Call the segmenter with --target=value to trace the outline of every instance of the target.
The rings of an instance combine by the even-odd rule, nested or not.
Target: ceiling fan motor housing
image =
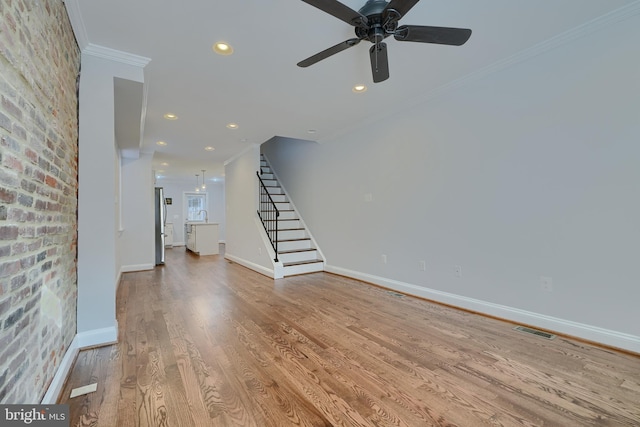
[[[384,0],[368,0],[367,2],[358,12],[368,18],[372,15],[380,15],[386,7],[388,2]]]
[[[391,14],[385,14],[388,16],[383,16],[382,13],[389,3],[384,0],[369,0],[358,12],[367,18],[366,26],[356,26],[355,31],[357,37],[361,39],[366,39],[372,43],[377,44],[387,37],[394,33],[397,27],[397,23],[398,19],[389,19]]]

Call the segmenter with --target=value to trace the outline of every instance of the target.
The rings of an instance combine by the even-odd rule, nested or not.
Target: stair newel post
[[[278,256],[278,228],[279,230],[278,223],[279,212],[276,207],[275,216],[274,224],[275,223],[276,224],[275,231],[274,247],[275,253],[275,257],[274,261],[279,263]],[[275,208],[275,203],[274,206]]]

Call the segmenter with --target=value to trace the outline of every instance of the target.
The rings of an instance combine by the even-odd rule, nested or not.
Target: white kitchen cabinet
[[[213,255],[219,253],[218,223],[189,223],[185,225],[186,237],[186,248],[199,255]]]

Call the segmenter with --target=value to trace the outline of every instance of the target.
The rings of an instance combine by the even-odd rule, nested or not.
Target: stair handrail
[[[259,210],[258,208],[257,213],[260,218],[268,237],[275,252],[274,262],[278,262],[278,218],[280,213],[276,205],[268,191],[260,175],[259,171],[256,172],[258,178],[260,191]]]

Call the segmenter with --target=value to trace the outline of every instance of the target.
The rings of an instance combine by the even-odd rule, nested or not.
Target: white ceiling
[[[353,27],[299,0],[197,0],[183,1],[151,0],[66,0],[81,49],[88,43],[152,59],[144,70],[148,95],[141,149],[147,152],[154,151],[154,167],[164,179],[192,179],[204,169],[208,180],[223,177],[223,163],[252,144],[260,144],[275,136],[321,141],[364,124],[373,117],[380,120],[417,102],[439,87],[469,75],[634,1],[629,0],[422,0],[401,19],[400,24],[446,26],[472,29],[471,39],[461,47],[405,42],[387,39],[390,68],[390,80],[376,84],[372,82],[368,51],[370,44],[365,42],[307,68],[300,68],[295,65],[309,56],[354,36]],[[216,41],[227,41],[236,51],[230,56],[219,56],[211,50]],[[344,4],[356,10],[364,4],[364,0],[343,0]],[[355,94],[350,89],[357,84],[365,84],[369,88],[365,93]],[[164,120],[163,115],[170,112],[180,117],[175,121]],[[236,122],[240,129],[230,131],[225,125]],[[204,150],[207,144],[216,148],[211,153]],[[155,144],[160,140],[168,142],[164,148]]]

